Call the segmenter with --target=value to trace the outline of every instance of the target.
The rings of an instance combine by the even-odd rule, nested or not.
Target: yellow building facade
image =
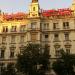
[[[49,47],[50,51],[49,51],[52,59],[56,59],[55,58],[60,56],[59,50],[63,48],[67,53],[71,53],[74,54],[75,52],[75,0],[73,0],[72,6],[70,8],[54,10],[50,9],[52,10],[41,10],[39,4],[38,0],[32,0],[32,1],[29,7],[29,13],[22,15],[24,14],[19,13],[15,15],[16,14],[9,15],[7,14],[1,13],[0,16],[0,68],[6,67],[8,63],[14,64],[16,61],[18,53],[20,53],[28,43],[36,43],[44,45],[47,44]],[[14,15],[14,17],[12,16]]]

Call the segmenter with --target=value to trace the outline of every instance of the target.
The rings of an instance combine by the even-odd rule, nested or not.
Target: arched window
[[[35,7],[33,7],[33,11],[35,11]]]

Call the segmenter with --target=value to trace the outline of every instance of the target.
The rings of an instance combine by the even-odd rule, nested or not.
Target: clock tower
[[[75,0],[73,0],[71,7],[71,10],[73,10],[75,14]]]
[[[33,18],[38,17],[39,17],[39,11],[40,9],[38,0],[32,0],[32,1],[29,8],[29,17]]]

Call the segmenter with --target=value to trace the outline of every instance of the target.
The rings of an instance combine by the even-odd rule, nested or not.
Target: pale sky
[[[27,12],[29,9],[29,5],[31,1],[32,0],[0,0],[0,8],[2,11],[8,13],[6,12],[10,13],[15,12],[21,12],[19,11],[23,12]],[[52,9],[63,8],[67,8],[71,6],[73,0],[39,0],[40,8],[45,9]]]

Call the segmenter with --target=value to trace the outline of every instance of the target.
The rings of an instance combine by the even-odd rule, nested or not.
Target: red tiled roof
[[[13,14],[4,14],[4,19],[8,20],[13,19],[23,19],[26,15],[27,17],[27,14],[20,12]]]
[[[64,9],[60,9],[56,10],[55,9],[51,10],[43,10],[42,12],[42,16],[48,17],[51,16],[60,16],[58,15],[62,16],[67,15],[71,15],[72,14],[72,10],[68,8]]]
[[[56,9],[48,10],[43,10],[41,11],[41,15],[45,17],[56,16],[61,16],[68,15],[72,15],[72,10],[68,8],[64,8],[66,9],[60,9],[54,10]],[[19,13],[11,14],[4,14],[4,16],[3,16],[5,20],[11,20],[15,19],[19,20],[24,19],[27,15],[28,14],[21,12],[17,12]]]

